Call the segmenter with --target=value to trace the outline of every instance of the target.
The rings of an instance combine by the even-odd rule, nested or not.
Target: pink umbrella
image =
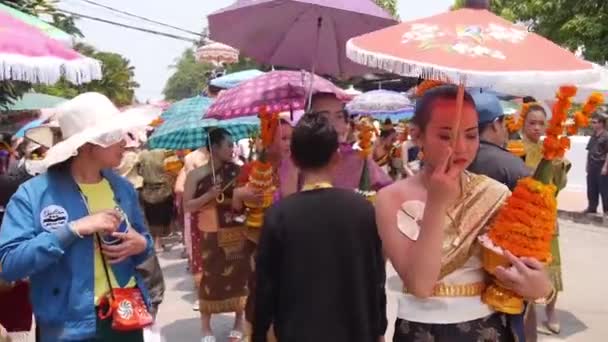
[[[196,50],[196,61],[203,62],[212,63],[215,65],[228,64],[237,63],[239,56],[239,51],[227,45],[219,43],[214,42],[200,47]]]
[[[348,76],[364,75],[372,69],[351,62],[345,55],[345,48],[347,40],[353,37],[380,29],[397,22],[372,0],[237,0],[234,4],[208,16],[209,28],[211,39],[237,48],[243,54],[265,64],[287,67],[294,69],[305,69],[321,75]]]
[[[102,77],[101,64],[96,60],[82,56],[62,43],[49,37],[34,27],[12,17],[4,12],[0,12],[0,81],[7,80],[24,81],[32,83],[39,83],[54,84],[63,76],[68,80],[76,84],[82,84]]]
[[[270,111],[278,112],[299,110],[305,107],[307,91],[311,82],[310,73],[299,71],[273,71],[247,81],[232,89],[224,91],[209,109],[205,117],[222,120],[240,117],[257,115],[263,106],[268,106]],[[312,93],[334,93],[343,101],[348,101],[351,97],[342,90],[329,81],[315,75],[312,84]]]

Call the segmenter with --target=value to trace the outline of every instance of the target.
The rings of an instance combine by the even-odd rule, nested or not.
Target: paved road
[[[606,264],[608,260],[608,229],[599,228],[566,222],[561,222],[561,241],[565,290],[558,302],[559,312],[562,322],[562,335],[558,337],[540,337],[542,342],[562,341],[599,342],[608,341],[608,292],[605,287],[608,282],[608,274]],[[195,298],[191,279],[187,274],[185,260],[179,259],[178,249],[161,255],[167,287],[166,297],[159,314],[158,323],[166,340],[170,342],[177,341],[181,342],[200,341],[198,314],[192,310],[192,304]],[[392,269],[388,273],[387,291],[389,298],[389,330],[386,339],[390,341],[396,311],[395,298],[400,287],[398,278]],[[214,317],[212,324],[220,342],[225,340],[232,323],[232,318],[229,314]]]

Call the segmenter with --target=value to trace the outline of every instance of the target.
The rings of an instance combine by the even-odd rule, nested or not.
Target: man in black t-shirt
[[[596,114],[591,121],[594,132],[593,136],[591,137],[587,146],[588,153],[586,169],[587,173],[587,188],[588,206],[584,213],[596,213],[599,202],[599,197],[601,196],[604,215],[608,214],[608,132],[606,128],[607,119],[604,115]]]
[[[320,114],[306,114],[294,129],[291,145],[291,156],[305,178],[302,191],[283,199],[266,212],[258,249],[256,298],[252,342],[266,341],[266,334],[272,323],[278,341],[303,342],[381,342],[387,326],[386,313],[385,268],[380,239],[377,233],[373,205],[352,190],[332,188],[333,170],[339,162],[338,147],[338,135],[326,117]]]

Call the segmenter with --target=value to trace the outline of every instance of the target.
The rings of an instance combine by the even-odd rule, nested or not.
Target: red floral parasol
[[[410,22],[404,23],[351,39],[347,45],[347,54],[349,58],[361,64],[403,75],[441,80],[450,79],[465,83],[469,86],[482,87],[491,87],[500,91],[501,86],[514,83],[530,83],[553,85],[557,86],[569,83],[583,84],[597,81],[599,74],[590,63],[577,58],[574,54],[542,37],[503,19],[486,10],[469,9],[465,8]]]

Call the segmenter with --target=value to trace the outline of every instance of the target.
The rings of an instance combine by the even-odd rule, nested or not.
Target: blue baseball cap
[[[496,95],[490,93],[480,92],[474,92],[472,95],[476,108],[479,117],[478,122],[480,124],[488,123],[493,121],[500,117],[505,115],[499,99]]]

